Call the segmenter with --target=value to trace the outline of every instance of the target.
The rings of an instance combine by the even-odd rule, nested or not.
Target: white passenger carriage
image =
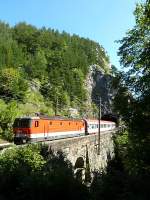
[[[98,133],[99,129],[99,120],[85,119],[86,127],[86,134],[94,134]],[[116,126],[115,122],[100,120],[100,131],[102,132],[111,130],[115,128]]]

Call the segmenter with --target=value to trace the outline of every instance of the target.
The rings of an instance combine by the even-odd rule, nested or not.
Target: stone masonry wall
[[[75,173],[79,172],[77,171],[82,171],[82,174],[86,174],[87,169],[90,173],[95,171],[104,170],[107,165],[108,160],[110,160],[114,155],[114,148],[112,136],[113,136],[113,132],[112,131],[110,132],[109,130],[109,132],[101,134],[100,137],[100,154],[98,154],[98,135],[91,135],[73,138],[64,139],[60,140],[57,140],[49,142],[49,149],[52,149],[54,152],[61,151],[65,154],[67,159],[69,159],[74,167]]]

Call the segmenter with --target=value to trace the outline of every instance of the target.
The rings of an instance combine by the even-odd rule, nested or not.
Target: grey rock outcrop
[[[87,104],[92,104],[92,102],[98,105],[99,98],[101,98],[101,102],[102,108],[101,106],[102,111],[102,115],[105,114],[112,113],[112,100],[115,93],[114,89],[112,89],[111,85],[112,77],[110,74],[106,74],[103,69],[96,65],[91,65],[90,68],[89,73],[86,80],[85,86],[87,90]]]

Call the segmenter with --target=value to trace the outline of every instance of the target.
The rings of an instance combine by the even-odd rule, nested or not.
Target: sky
[[[64,31],[71,34],[76,34],[82,37],[88,38],[97,42],[104,47],[110,59],[111,64],[115,65],[120,70],[119,58],[117,55],[119,44],[114,42],[123,38],[128,30],[132,28],[135,24],[133,12],[137,3],[141,2],[141,0],[0,0],[0,20],[10,24],[12,26],[20,22],[26,22],[27,24],[31,24],[39,28],[45,26],[45,27],[59,30],[60,32]]]

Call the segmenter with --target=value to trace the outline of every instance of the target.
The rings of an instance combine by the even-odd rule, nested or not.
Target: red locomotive
[[[64,138],[81,136],[85,135],[94,134],[98,133],[99,125],[99,121],[97,120],[85,119],[66,119],[54,117],[55,118],[35,117],[24,117],[20,118],[16,118],[13,126],[14,138],[14,143],[17,144],[21,144],[29,142],[35,142],[48,140],[52,140]],[[102,132],[114,129],[116,126],[114,122],[101,120],[100,123],[100,128],[101,132]]]

